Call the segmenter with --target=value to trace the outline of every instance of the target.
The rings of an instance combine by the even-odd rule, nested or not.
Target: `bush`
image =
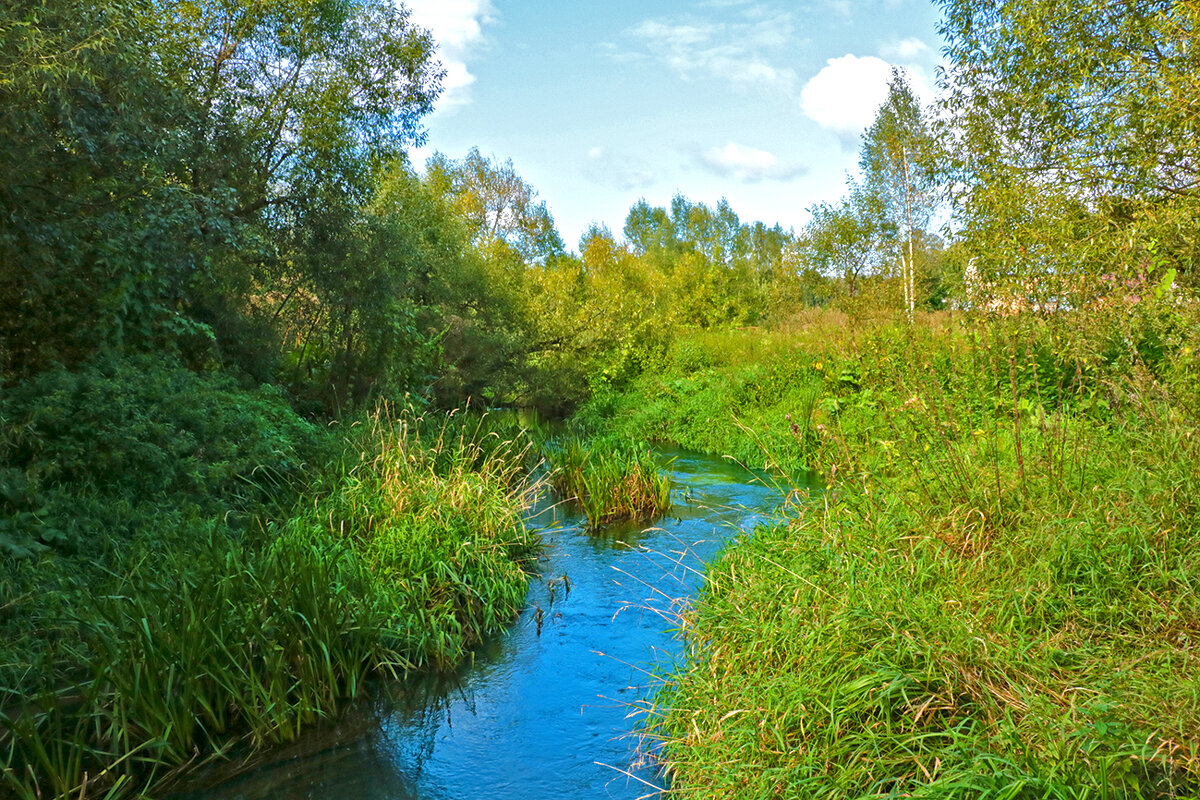
[[[119,524],[110,513],[122,507],[162,509],[191,507],[205,514],[245,517],[273,500],[287,501],[297,488],[306,463],[318,454],[323,438],[319,429],[295,415],[279,392],[269,386],[245,391],[226,375],[195,373],[168,359],[144,356],[100,360],[77,371],[53,369],[14,387],[0,399],[0,502],[8,512],[26,515],[0,532],[0,551],[23,556],[50,543],[94,548],[96,535],[123,537],[130,526]]]

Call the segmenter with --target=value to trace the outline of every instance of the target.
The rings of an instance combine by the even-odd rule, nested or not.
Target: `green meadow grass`
[[[1200,446],[1194,325],[1142,320],[1123,323],[1080,316],[1069,320],[995,322],[949,330],[878,327],[850,346],[840,341],[792,358],[798,375],[827,372],[805,463],[820,469],[828,487],[779,524],[743,533],[709,568],[704,591],[685,619],[686,657],[647,709],[647,734],[664,742],[672,796],[703,798],[1160,798],[1200,796]],[[1156,352],[1141,345],[1156,338],[1170,344]],[[766,367],[750,364],[738,368],[743,378]],[[730,421],[723,434],[732,438],[743,427]],[[743,403],[740,412],[751,419],[760,410]],[[770,408],[779,393],[761,396]]]

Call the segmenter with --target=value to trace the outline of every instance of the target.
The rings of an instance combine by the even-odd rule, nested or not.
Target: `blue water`
[[[656,678],[681,653],[677,616],[700,586],[703,566],[738,529],[751,529],[780,506],[782,494],[762,478],[717,458],[670,450],[661,454],[677,486],[673,514],[649,527],[623,527],[588,533],[578,515],[561,506],[541,509],[530,524],[542,529],[545,551],[524,612],[506,633],[481,647],[472,663],[455,673],[377,690],[374,700],[354,706],[334,722],[320,726],[236,777],[223,777],[189,798],[352,800],[528,800],[532,798],[636,798],[657,796],[664,784],[651,745],[636,735]]]

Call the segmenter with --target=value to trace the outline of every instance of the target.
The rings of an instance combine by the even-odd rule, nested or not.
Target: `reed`
[[[591,527],[595,527],[619,521],[647,521],[661,516],[671,509],[671,484],[669,475],[660,469],[646,444],[585,439],[569,436],[548,443],[545,448],[552,468],[550,483],[562,496],[579,503]]]
[[[193,522],[184,532],[145,538],[85,594],[63,605],[77,641],[64,643],[36,695],[17,685],[0,687],[0,783],[18,798],[126,797],[152,790],[184,769],[248,745],[252,749],[295,737],[307,723],[332,711],[342,699],[359,695],[368,676],[452,666],[471,646],[509,622],[520,610],[537,544],[522,518],[535,486],[524,478],[529,442],[504,435],[487,419],[456,415],[435,418],[384,409],[347,430],[342,454],[288,518],[264,522],[256,536],[233,536],[218,523]]]

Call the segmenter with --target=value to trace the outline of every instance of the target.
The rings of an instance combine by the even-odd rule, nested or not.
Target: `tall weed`
[[[1185,357],[1178,319],[1140,340],[1175,341],[1180,350],[1148,358],[1137,337],[1129,337],[1120,356],[1109,351],[1113,321],[1078,315],[1072,319],[996,321],[955,332],[906,327],[859,329],[857,346],[814,352],[829,375],[812,457],[825,476],[828,489],[787,523],[747,533],[710,566],[706,588],[685,626],[689,657],[649,708],[648,730],[665,741],[673,794],[682,797],[912,797],[1109,798],[1190,797],[1200,790],[1200,716],[1194,680],[1200,541],[1194,536],[1200,479],[1194,441],[1200,420],[1175,387],[1188,384],[1174,360]]]

